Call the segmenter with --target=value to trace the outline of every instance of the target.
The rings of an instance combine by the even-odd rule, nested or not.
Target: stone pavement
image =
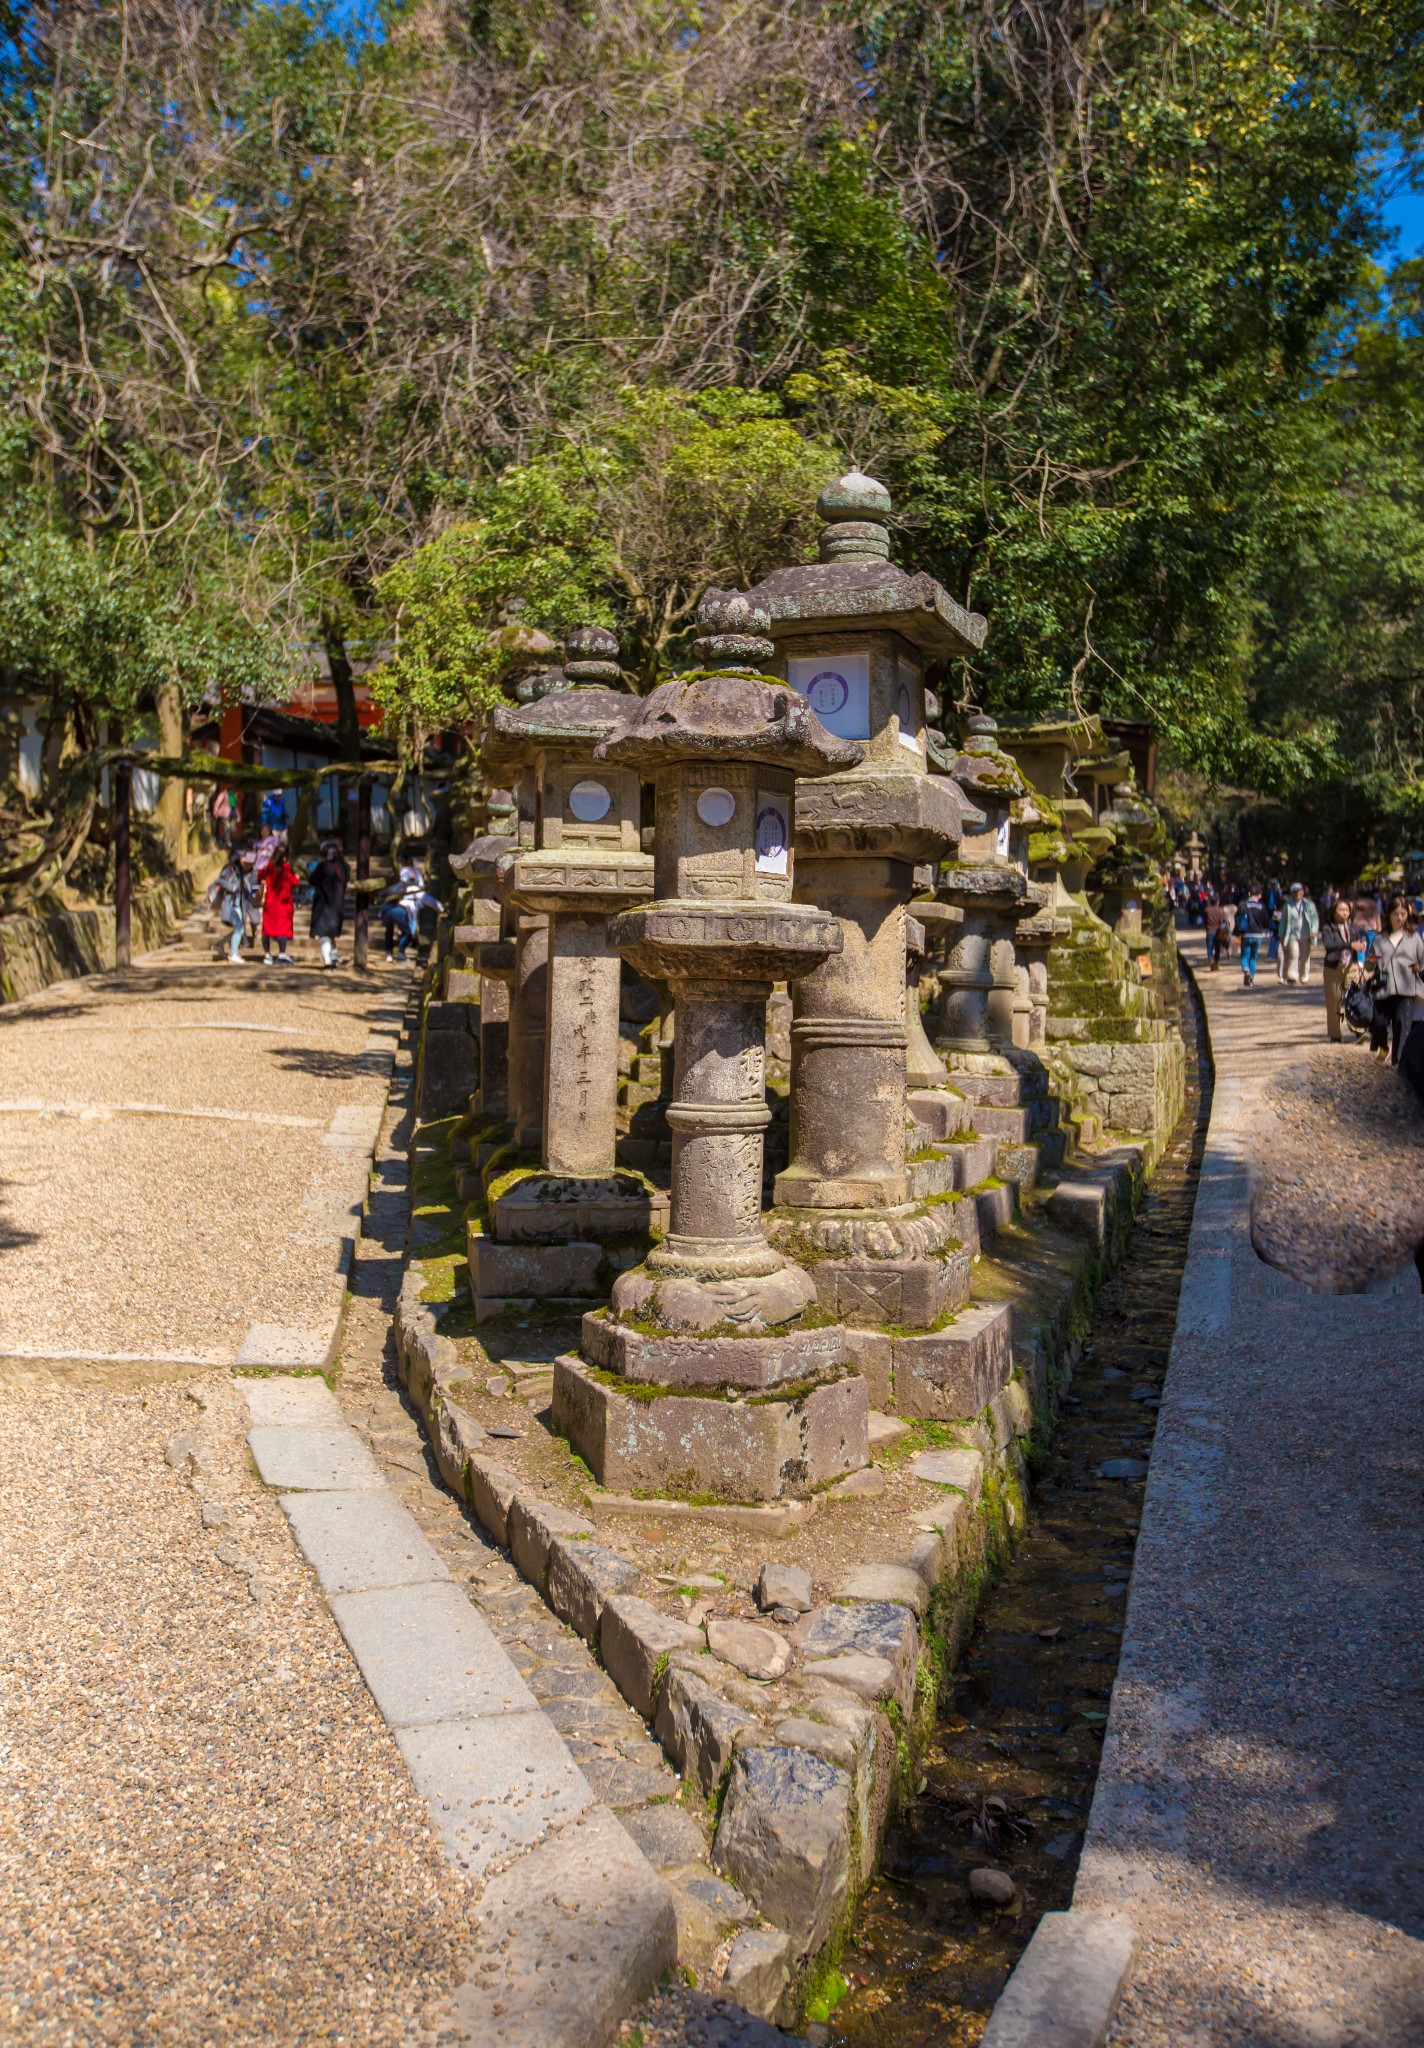
[[[0,1013],[0,1359],[32,1362],[39,1377],[95,1375],[106,1386],[223,1365],[324,1365],[332,1353],[349,1255],[384,1101],[409,970],[379,962],[368,979],[341,970],[228,968],[173,947],[144,957],[131,971],[56,985]]]
[[[1265,1099],[1325,1036],[1321,988],[1282,989],[1267,968],[1249,994],[1234,970],[1207,975],[1200,935],[1181,935],[1204,997],[1216,1068],[1215,1096],[1168,1379],[1157,1427],[1118,1680],[1073,1907],[1128,1918],[1142,1935],[1143,1950],[1109,2039],[1118,2048],[1405,2048],[1424,2040],[1424,1642],[1419,1613],[1424,1560],[1424,1317],[1413,1267],[1368,1294],[1320,1295],[1260,1261],[1250,1240],[1252,1145],[1274,1126]],[[1358,1135],[1343,1124],[1314,1166],[1327,1179]],[[1365,1062],[1366,1050],[1345,1045],[1326,1060]]]

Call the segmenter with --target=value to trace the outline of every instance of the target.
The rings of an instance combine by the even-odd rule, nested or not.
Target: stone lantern
[[[822,492],[817,505],[824,522],[818,563],[777,571],[748,595],[769,613],[778,670],[831,730],[864,746],[860,762],[797,792],[797,899],[835,913],[843,946],[794,985],[789,1161],[775,1182],[774,1240],[807,1252],[822,1307],[866,1323],[930,1323],[955,1304],[946,1293],[951,1271],[939,1254],[953,1227],[949,1213],[916,1201],[906,1150],[907,1029],[907,906],[920,864],[937,863],[960,840],[967,806],[954,784],[929,775],[925,759],[924,670],[927,659],[971,655],[983,643],[984,621],[963,611],[929,575],[910,575],[888,561],[890,496],[877,481],[853,472]]]
[[[608,916],[653,895],[653,860],[640,847],[640,788],[636,771],[594,760],[595,747],[622,726],[636,701],[620,687],[617,637],[603,628],[584,627],[569,635],[557,689],[530,692],[519,706],[496,710],[484,752],[492,769],[518,769],[528,780],[537,844],[505,846],[497,862],[500,898],[544,934],[546,1012],[540,1037],[544,1058],[539,1168],[502,1169],[498,1156],[491,1163],[490,1234],[471,1232],[469,1259],[477,1311],[494,1312],[510,1298],[602,1296],[612,1269],[642,1257],[650,1228],[665,1222],[667,1204],[638,1174],[615,1168],[621,961],[607,937]]]
[[[505,928],[511,922],[497,895],[497,870],[500,857],[517,845],[517,810],[513,793],[497,788],[486,801],[488,831],[478,836],[463,853],[451,856],[450,865],[459,882],[471,892],[455,936],[477,979],[479,1010],[479,1082],[477,1099],[470,1106],[488,1125],[505,1123],[509,1108],[508,1072],[509,990],[515,963],[515,947]]]
[[[656,900],[612,919],[609,938],[640,973],[672,987],[676,1009],[670,1229],[641,1266],[619,1275],[608,1312],[584,1317],[581,1359],[561,1358],[555,1368],[554,1421],[606,1486],[702,1493],[742,1500],[802,1494],[868,1462],[867,1390],[863,1379],[844,1365],[845,1329],[813,1309],[817,1290],[804,1272],[769,1244],[761,1228],[766,1004],[776,981],[796,982],[842,946],[839,921],[820,908],[793,901],[793,829],[797,782],[855,765],[862,749],[827,732],[797,694],[757,671],[774,651],[761,636],[767,622],[740,597],[711,592],[699,609],[701,668],[662,684],[596,752],[600,762],[652,776],[656,801]]]
[[[983,715],[968,719],[965,742],[953,765],[953,779],[984,814],[984,827],[963,839],[956,862],[942,871],[939,894],[962,910],[963,922],[950,933],[947,964],[940,974],[941,1002],[938,1048],[959,1055],[985,1055],[1028,1046],[1031,1007],[1026,970],[1021,980],[1014,942],[1017,924],[1047,906],[1045,892],[1031,888],[1028,879],[1028,834],[1036,819],[1031,790],[1012,757],[999,749],[996,721]]]

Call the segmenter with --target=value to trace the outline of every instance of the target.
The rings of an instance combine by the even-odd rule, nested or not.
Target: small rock
[[[486,1380],[485,1385],[487,1393],[495,1397],[502,1397],[508,1394],[512,1384],[511,1380],[506,1375],[494,1375]]]
[[[1131,1391],[1130,1398],[1135,1402],[1156,1402],[1160,1397],[1159,1390],[1155,1385],[1148,1383],[1136,1385]]]
[[[1117,1381],[1122,1379],[1126,1376],[1123,1370],[1112,1366],[1106,1366],[1102,1368],[1101,1377],[1106,1381]]]
[[[829,2026],[823,2023],[811,2023],[804,2028],[803,2037],[807,2048],[827,2048],[831,2040],[831,2032]]]
[[[769,1628],[757,1624],[713,1617],[707,1623],[707,1642],[712,1653],[752,1678],[769,1681],[781,1677],[791,1664],[791,1650],[785,1639]]]
[[[486,1432],[489,1437],[501,1439],[518,1439],[523,1437],[525,1433],[522,1429],[511,1425],[497,1425],[489,1428]]]
[[[1099,1478],[1118,1481],[1140,1481],[1146,1478],[1148,1471],[1148,1461],[1135,1457],[1122,1457],[1105,1461],[1097,1468]]]
[[[1016,1896],[1016,1887],[1006,1872],[988,1867],[981,1867],[970,1871],[968,1878],[968,1886],[971,1896],[980,1902],[1003,1908],[1012,1904]]]
[[[764,1562],[756,1583],[755,1594],[757,1604],[764,1612],[776,1608],[791,1609],[798,1613],[808,1612],[813,1604],[811,1575],[802,1568]]]
[[[168,1465],[176,1470],[182,1471],[191,1463],[196,1465],[200,1446],[198,1438],[189,1432],[172,1437],[165,1450],[165,1459]]]
[[[203,1502],[201,1510],[202,1526],[207,1529],[220,1529],[230,1527],[232,1523],[232,1516],[228,1510],[215,1501],[209,1500]]]

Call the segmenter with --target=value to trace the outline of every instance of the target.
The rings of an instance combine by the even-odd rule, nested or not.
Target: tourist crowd
[[[208,903],[231,929],[226,964],[245,965],[243,949],[260,928],[263,965],[294,965],[291,950],[298,899],[310,905],[310,932],[320,951],[323,968],[340,965],[337,944],[344,922],[352,875],[338,840],[325,841],[318,859],[309,863],[303,876],[291,862],[283,820],[285,815],[280,799],[263,805],[263,833],[251,844],[233,837],[223,867],[209,891]],[[419,864],[408,860],[400,866],[397,881],[374,907],[384,927],[386,954],[409,952],[419,938],[421,912],[443,907],[429,891]]]
[[[1347,1030],[1355,1039],[1368,1035],[1376,1056],[1397,1066],[1416,1020],[1424,1027],[1424,902],[1398,891],[1384,898],[1364,888],[1347,897],[1329,886],[1314,900],[1300,883],[1216,883],[1173,875],[1168,887],[1187,924],[1204,928],[1210,972],[1230,960],[1233,943],[1238,951],[1243,987],[1254,987],[1263,946],[1282,984],[1307,985],[1313,955],[1320,950],[1328,1038],[1339,1042]]]

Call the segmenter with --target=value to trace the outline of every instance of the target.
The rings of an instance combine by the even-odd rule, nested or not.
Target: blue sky
[[[1413,256],[1424,250],[1424,193],[1400,192],[1387,201],[1384,208],[1386,224],[1397,232],[1396,253],[1401,257]]]

